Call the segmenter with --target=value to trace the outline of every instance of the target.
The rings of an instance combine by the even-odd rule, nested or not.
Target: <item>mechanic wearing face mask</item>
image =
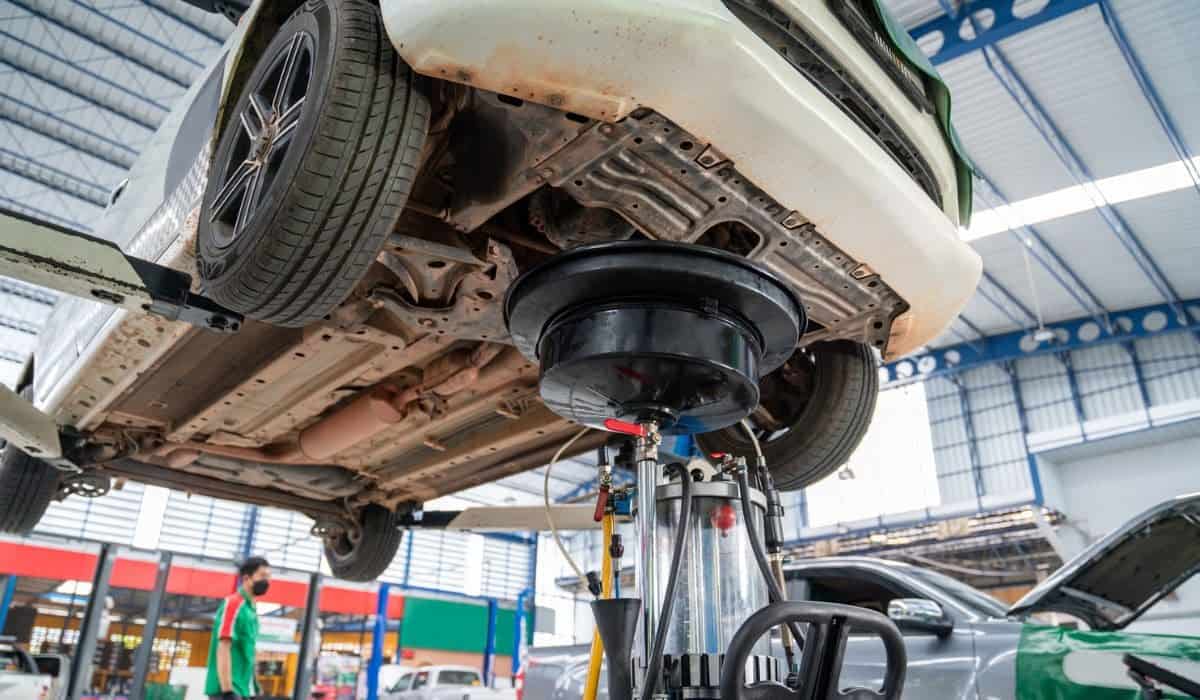
[[[255,677],[255,650],[259,627],[255,601],[267,592],[271,574],[269,562],[261,557],[250,557],[238,567],[238,588],[232,595],[226,596],[218,608],[213,629],[207,665],[206,694],[214,700],[236,700],[254,697],[262,693]]]

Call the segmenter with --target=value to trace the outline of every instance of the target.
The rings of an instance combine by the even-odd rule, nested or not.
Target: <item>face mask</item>
[[[263,596],[268,590],[270,585],[268,580],[257,580],[252,583],[251,591],[254,596]]]

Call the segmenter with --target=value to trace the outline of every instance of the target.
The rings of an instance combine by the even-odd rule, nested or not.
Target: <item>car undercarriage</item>
[[[505,292],[516,276],[561,251],[582,245],[647,237],[724,249],[767,267],[801,295],[809,321],[803,343],[844,338],[883,348],[892,321],[906,306],[871,270],[838,250],[798,212],[785,209],[752,184],[721,152],[650,109],[615,124],[601,123],[513,97],[436,82],[437,107],[419,178],[398,226],[363,282],[326,320],[303,329],[288,329],[250,321],[233,337],[186,330],[102,411],[77,390],[68,419],[87,423],[104,473],[138,479],[155,474],[190,490],[254,500],[272,499],[327,518],[331,502],[352,509],[370,502],[399,508],[543,464],[574,427],[543,408],[537,394],[538,369],[511,348],[501,308]],[[392,414],[358,433],[331,429],[355,421],[353,404],[379,396],[385,389],[392,392]],[[133,356],[164,335],[162,323],[130,318],[122,340]],[[342,435],[334,444],[312,448],[321,425]],[[118,345],[106,351],[105,361],[117,375],[125,360]],[[589,450],[595,439],[577,443],[578,452]],[[418,387],[399,403],[393,394]]]

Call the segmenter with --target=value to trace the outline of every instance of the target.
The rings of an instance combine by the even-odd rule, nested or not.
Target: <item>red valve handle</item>
[[[601,522],[605,516],[607,504],[609,496],[609,491],[608,487],[602,486],[599,490],[598,496],[594,513],[594,522]]]
[[[608,431],[639,437],[647,437],[647,430],[645,426],[612,418],[604,419],[604,426]]]

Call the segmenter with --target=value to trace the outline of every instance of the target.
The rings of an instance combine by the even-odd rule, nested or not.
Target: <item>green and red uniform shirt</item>
[[[254,605],[240,587],[237,592],[225,597],[218,609],[211,639],[207,667],[206,695],[219,695],[223,692],[217,670],[217,651],[220,640],[229,640],[231,644],[231,673],[232,689],[238,696],[246,698],[260,694],[255,675],[255,650],[259,627],[258,617]]]

